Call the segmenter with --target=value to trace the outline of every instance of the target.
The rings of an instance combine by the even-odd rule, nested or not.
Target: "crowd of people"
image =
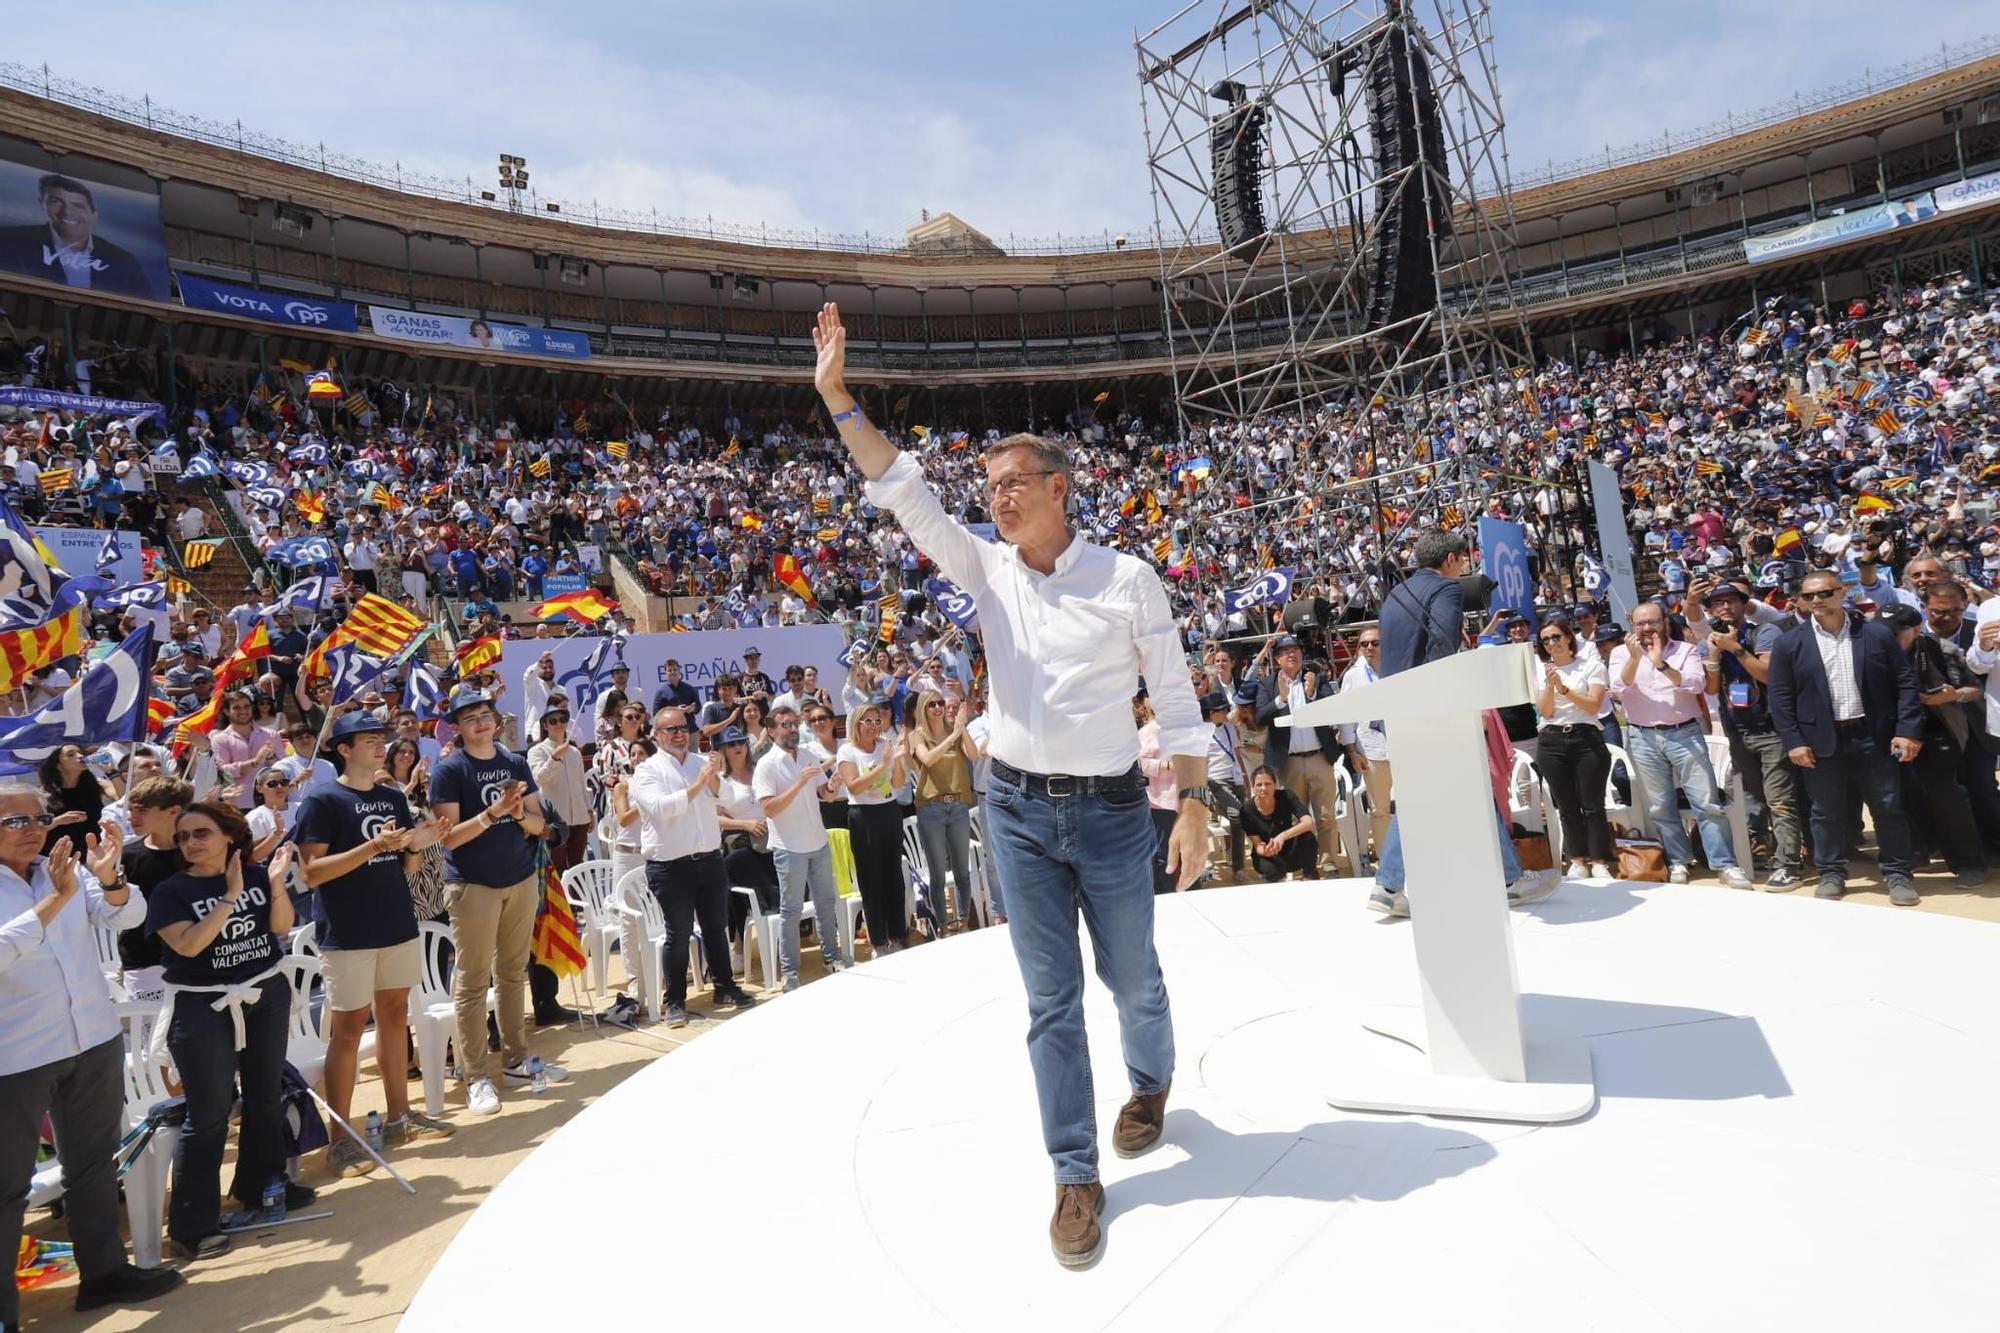
[[[757,1002],[738,978],[748,897],[779,917],[782,988],[801,985],[803,906],[812,903],[824,972],[854,964],[837,933],[836,866],[850,857],[871,955],[1007,917],[1005,900],[975,854],[991,772],[989,699],[981,640],[941,605],[931,559],[864,492],[831,428],[818,422],[640,420],[593,405],[512,406],[493,421],[377,385],[333,413],[274,376],[231,390],[194,384],[173,420],[20,413],[0,429],[8,499],[32,519],[137,529],[171,571],[216,524],[213,476],[260,554],[237,603],[101,608],[91,628],[100,655],[150,619],[159,632],[156,691],[171,706],[159,744],[59,750],[0,792],[0,1045],[7,1231],[22,1215],[12,1176],[37,1145],[12,1110],[57,1108],[84,1302],[146,1299],[171,1278],[122,1263],[108,1161],[120,1130],[105,1062],[121,1040],[108,995],[91,995],[91,926],[118,931],[122,988],[171,1001],[161,1040],[188,1101],[168,1236],[191,1259],[226,1249],[233,1215],[257,1209],[274,1180],[296,1207],[312,1190],[284,1176],[283,1059],[290,992],[278,964],[304,929],[324,962],[328,1105],[348,1117],[363,1037],[372,1030],[387,1097],[386,1145],[453,1132],[407,1099],[409,995],[424,970],[421,922],[446,928],[457,1010],[453,1046],[468,1113],[498,1112],[501,1089],[564,1076],[534,1053],[529,1027],[574,1020],[530,946],[544,864],[566,871],[596,850],[621,875],[641,867],[666,923],[665,1020],[688,1022],[688,947],[698,925],[718,1010]],[[1569,879],[1608,879],[1649,829],[1665,879],[1687,881],[1702,863],[1728,886],[1840,896],[1867,831],[1891,901],[1917,903],[1915,876],[1934,855],[1971,887],[2000,853],[2000,529],[1999,313],[1970,280],[1956,278],[1827,311],[1772,302],[1731,327],[1401,400],[1359,399],[1172,438],[1164,423],[1129,414],[1071,420],[1049,436],[1074,468],[1073,526],[1161,565],[1204,725],[1221,848],[1200,883],[1374,873],[1378,910],[1405,913],[1391,746],[1381,726],[1279,727],[1290,710],[1478,644],[1531,643],[1540,664],[1536,698],[1492,720],[1497,817],[1506,826],[1513,752],[1533,760]],[[302,667],[367,593],[428,619],[442,597],[463,636],[556,634],[520,609],[619,560],[669,604],[667,629],[770,628],[829,619],[872,644],[838,681],[754,654],[700,692],[672,664],[650,699],[615,662],[603,692],[569,698],[545,655],[512,699],[494,671],[472,671],[430,709],[392,672],[341,705]],[[972,526],[988,522],[983,424],[895,430],[951,513]],[[1467,615],[1474,519],[1519,522],[1535,573],[1532,605]],[[1617,624],[1578,464],[1590,457],[1618,470],[1642,583]],[[1156,828],[1155,889],[1167,893],[1176,782],[1143,684],[1131,705]],[[1290,595],[1326,603],[1304,626],[1226,598],[1270,569],[1295,570]],[[176,729],[211,700],[234,649],[260,624],[270,641],[207,732]],[[91,391],[44,342],[12,353],[16,381]],[[1719,735],[1751,808],[1752,845],[1735,845],[1709,738]],[[5,708],[28,712],[68,690],[85,659],[42,670]],[[336,1175],[372,1171],[377,1152],[336,1131],[326,1161]],[[1520,864],[1502,831],[1515,902],[1553,887]],[[226,1194],[220,1178],[233,1101],[242,1098],[239,1150]],[[1613,828],[1606,797],[1629,791],[1644,827]],[[303,576],[326,580],[309,603],[278,595]],[[928,887],[909,918],[906,868]],[[628,916],[625,958],[648,946]],[[631,993],[607,1012],[637,1022]],[[598,628],[637,630],[621,609]],[[922,853],[906,867],[906,819]]]

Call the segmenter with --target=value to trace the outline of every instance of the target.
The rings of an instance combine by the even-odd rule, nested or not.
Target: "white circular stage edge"
[[[1333,1062],[1354,1056],[1364,1007],[1418,1001],[1409,925],[1367,913],[1360,880],[1214,890],[1161,900],[1157,936],[1175,1016],[1178,1063],[1163,1146],[1131,1162],[1109,1152],[1109,1126],[1127,1090],[1110,996],[1091,978],[1087,1006],[1107,1191],[1105,1252],[1091,1269],[1069,1272],[1051,1258],[1045,1231],[1054,1197],[1025,1050],[1024,994],[1004,930],[981,931],[868,964],[771,1001],[643,1070],[575,1118],[504,1180],[451,1244],[404,1317],[403,1329],[711,1326],[1006,1330],[1383,1327],[1452,1330],[1993,1329],[1997,1315],[1991,1246],[2000,1229],[2000,926],[1928,914],[1697,887],[1570,884],[1512,921],[1526,1017],[1589,1038],[1600,1102],[1585,1120],[1542,1127],[1341,1112],[1322,1097]]]

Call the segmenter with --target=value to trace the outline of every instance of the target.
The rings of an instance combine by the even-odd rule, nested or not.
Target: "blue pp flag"
[[[357,644],[347,643],[330,650],[324,657],[324,663],[333,680],[332,702],[336,705],[347,701],[367,687],[388,669],[389,661],[366,653]]]
[[[925,580],[924,591],[952,623],[961,629],[969,629],[977,617],[976,600],[948,579],[934,576]]]
[[[1586,553],[1582,558],[1582,575],[1585,591],[1594,598],[1602,596],[1611,587],[1611,579],[1609,573],[1601,563]]]
[[[1225,610],[1231,615],[1261,605],[1282,603],[1289,599],[1295,576],[1295,567],[1265,570],[1252,584],[1237,590],[1225,590],[1223,597]]]
[[[1535,606],[1535,583],[1531,573],[1524,528],[1520,523],[1481,517],[1478,533],[1483,571],[1495,584],[1490,603],[1495,609],[1506,608],[1517,612],[1532,625],[1538,624]]]
[[[288,494],[283,488],[274,486],[253,485],[245,488],[245,496],[256,505],[276,511],[282,511]]]
[[[267,553],[267,558],[282,564],[294,567],[304,565],[337,564],[339,554],[330,538],[322,536],[311,536],[291,539],[271,548]]]
[[[148,730],[154,648],[153,626],[144,625],[114,650],[88,667],[62,695],[27,716],[0,720],[0,754],[18,764],[38,762],[67,744],[90,747],[110,742],[143,740]]]
[[[214,458],[205,452],[199,452],[189,461],[180,475],[182,479],[195,479],[216,477],[220,472]]]
[[[167,600],[165,580],[159,580],[116,588],[96,596],[92,600],[93,607],[101,610],[120,610],[136,607],[164,607]]]
[[[416,714],[419,721],[434,721],[440,718],[444,692],[437,670],[428,662],[420,661],[412,664],[406,679],[402,704]]]
[[[868,645],[868,640],[864,637],[853,639],[841,652],[836,659],[844,667],[850,668],[865,655]]]
[[[323,465],[328,462],[328,454],[325,444],[312,442],[298,445],[287,452],[287,457],[291,462],[314,466]]]
[[[329,597],[328,580],[325,576],[315,575],[297,581],[286,588],[271,605],[262,608],[264,614],[271,615],[282,609],[291,609],[295,611],[319,611]]]
[[[231,459],[222,464],[222,472],[243,486],[263,486],[271,481],[273,473],[269,465],[261,462]]]
[[[101,574],[119,561],[120,553],[116,530],[108,531],[96,557],[96,571]]]

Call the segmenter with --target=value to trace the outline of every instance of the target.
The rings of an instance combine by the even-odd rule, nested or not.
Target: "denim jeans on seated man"
[[[1390,893],[1400,893],[1406,890],[1406,875],[1400,831],[1400,816],[1392,813],[1375,874],[1375,884]],[[1499,843],[1504,885],[1512,886],[1524,873],[1512,841],[1511,829],[1495,804],[1493,811],[1499,834]]]
[[[1058,1184],[1084,1184],[1098,1180],[1096,1113],[1084,1022],[1082,957],[1077,925],[1079,909],[1090,934],[1097,974],[1115,998],[1131,1092],[1142,1096],[1158,1092],[1172,1079],[1174,1047],[1168,998],[1153,941],[1154,899],[1151,866],[1155,835],[1142,778],[1127,791],[1053,797],[1036,794],[1002,778],[996,769],[989,781],[985,818],[989,852],[1005,891],[1011,938],[1027,993],[1029,1016],[1028,1045],[1045,1141]]]
[[[839,911],[831,845],[825,845],[810,853],[773,848],[773,856],[780,882],[782,926],[778,947],[781,973],[787,977],[797,976],[801,969],[800,925],[806,896],[809,891],[815,910],[816,925],[823,962],[829,969],[841,961],[838,944]]]
[[[1690,866],[1694,852],[1678,813],[1676,793],[1684,794],[1695,815],[1709,869],[1719,871],[1737,867],[1728,818],[1721,803],[1704,733],[1696,722],[1690,721],[1665,729],[1634,726],[1626,729],[1628,755],[1643,785],[1647,812],[1670,866]]]

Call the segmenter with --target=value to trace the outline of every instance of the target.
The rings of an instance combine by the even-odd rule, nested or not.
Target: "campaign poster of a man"
[[[0,267],[66,286],[159,300],[166,300],[165,261],[157,198],[51,171],[39,171],[19,163],[0,163],[0,219],[12,225],[0,226]]]

